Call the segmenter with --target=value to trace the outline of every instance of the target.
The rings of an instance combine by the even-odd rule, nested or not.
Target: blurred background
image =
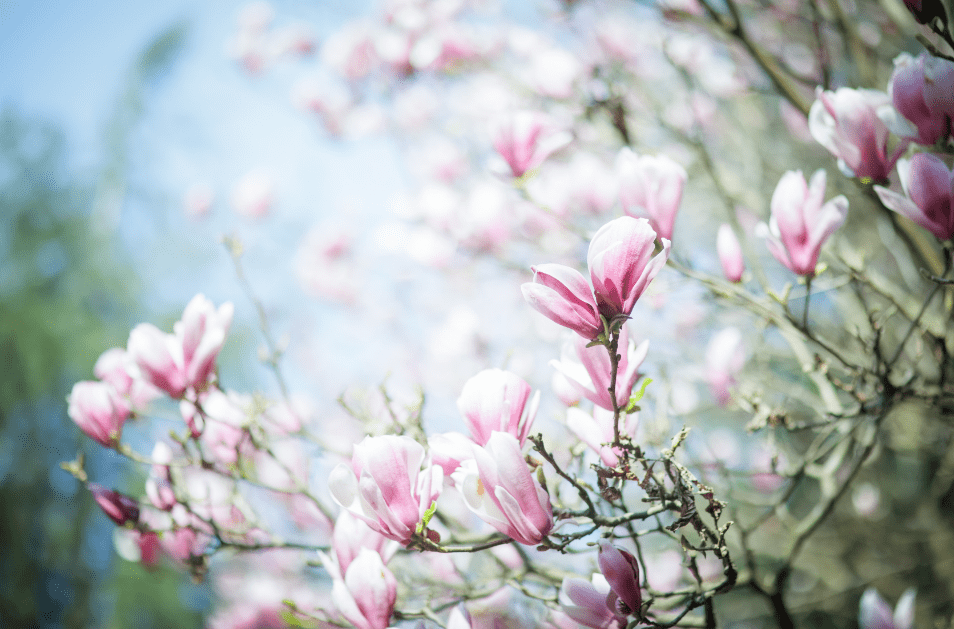
[[[325,175],[388,150],[381,146],[323,147],[271,79],[251,80],[228,47],[240,6],[238,1],[133,3],[115,1],[1,0],[0,13],[0,356],[0,628],[198,627],[210,606],[209,587],[165,566],[150,571],[115,556],[112,525],[77,481],[58,465],[83,453],[91,480],[119,489],[143,486],[124,459],[86,439],[66,415],[66,397],[75,381],[92,378],[93,362],[107,348],[124,345],[130,328],[142,320],[168,327],[194,293],[203,292],[218,303],[242,298],[225,249],[218,241],[235,215],[212,212],[202,225],[184,209],[190,188],[219,192],[265,164],[278,180],[286,212],[309,220],[339,202],[322,182]],[[361,6],[361,2],[276,2],[279,12],[306,19],[312,27],[333,27]],[[249,307],[241,307],[232,333],[238,347],[221,358],[235,385],[263,380],[254,360],[243,356],[241,336],[255,334]],[[282,265],[260,265],[250,278],[263,289],[263,300],[290,288],[288,261]],[[268,259],[270,246],[282,247],[281,236],[258,224],[244,227],[260,244],[257,261]],[[380,193],[371,186],[348,200],[355,204]]]

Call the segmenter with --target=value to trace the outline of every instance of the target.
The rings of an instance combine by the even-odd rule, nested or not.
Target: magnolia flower
[[[594,236],[590,243],[587,258],[592,284],[592,289],[582,274],[572,268],[557,264],[546,264],[533,267],[534,281],[521,286],[525,300],[535,309],[555,322],[574,331],[587,340],[594,339],[604,331],[601,316],[609,321],[619,316],[629,316],[636,302],[668,259],[670,244],[669,240],[662,238],[663,250],[653,257],[656,235],[646,219],[636,219],[624,216],[605,224]]]
[[[598,561],[601,571],[612,589],[612,596],[607,597],[606,604],[613,609],[620,615],[625,616],[640,612],[642,597],[639,582],[639,576],[640,572],[638,562],[632,554],[605,541],[601,541],[599,545]]]
[[[637,216],[642,215],[647,217],[656,233],[663,238],[671,239],[676,215],[680,205],[687,174],[683,167],[665,155],[655,156],[644,155],[640,157],[630,149],[623,147],[617,157],[616,168],[620,182],[620,199],[624,210],[628,215]]]
[[[498,369],[487,369],[469,379],[465,384],[457,402],[458,408],[464,417],[477,444],[485,445],[493,431],[500,431],[509,433],[516,437],[522,447],[534,420],[539,402],[539,391],[527,405],[531,388],[525,381],[514,373]]]
[[[898,133],[920,144],[932,145],[951,134],[951,118],[954,107],[951,103],[951,95],[954,91],[954,63],[923,53],[916,58],[904,52],[894,60],[895,67],[888,90],[895,109],[906,121],[899,125]]]
[[[112,447],[119,441],[124,423],[130,414],[129,406],[109,383],[96,381],[81,381],[74,385],[68,400],[68,415],[87,436],[107,447]]]
[[[378,553],[368,548],[362,548],[343,574],[333,575],[332,600],[339,613],[357,629],[387,629],[395,605],[397,584],[394,576],[386,566]]]
[[[612,366],[607,348],[599,345],[588,347],[585,339],[575,337],[563,345],[560,361],[551,360],[550,364],[560,372],[577,392],[598,406],[611,411],[614,411],[614,404],[609,392]],[[648,353],[649,344],[648,339],[637,345],[629,339],[627,327],[623,326],[620,330],[618,345],[618,351],[620,358],[617,368],[616,391],[616,406],[626,408],[634,386],[640,375],[638,370]]]
[[[575,577],[565,577],[562,583],[559,594],[559,603],[564,613],[578,623],[591,629],[619,629],[627,625],[625,616],[617,613],[615,607],[611,608],[607,605],[608,598],[613,596],[612,590],[609,583],[602,574],[594,573],[590,581]]]
[[[130,523],[138,523],[140,513],[139,504],[135,499],[115,491],[108,489],[92,482],[88,487],[96,502],[107,516],[120,526]]]
[[[112,385],[119,394],[129,400],[133,409],[144,409],[150,401],[161,395],[161,391],[139,378],[137,369],[126,351],[119,347],[106,350],[97,360],[94,366],[94,373],[97,378]]]
[[[726,406],[732,398],[729,389],[735,382],[735,374],[744,366],[745,356],[742,334],[737,327],[729,327],[721,330],[712,337],[706,349],[705,360],[705,378],[708,383],[713,396],[721,406]]]
[[[850,171],[851,176],[876,180],[885,180],[895,162],[906,147],[906,142],[899,145],[892,155],[888,155],[888,128],[879,116],[878,111],[891,105],[887,94],[876,90],[841,88],[833,92],[819,88],[809,114],[809,128],[814,138],[838,159],[843,170]]]
[[[342,572],[346,572],[350,565],[360,553],[362,549],[369,549],[375,551],[386,561],[396,549],[396,544],[392,541],[367,525],[361,520],[355,517],[348,510],[342,510],[335,523],[332,540],[337,565]],[[395,548],[388,548],[391,544]]]
[[[886,207],[910,219],[930,231],[940,240],[947,240],[954,236],[954,174],[939,157],[928,153],[917,153],[909,160],[898,160],[898,172],[904,196],[881,186],[875,186],[875,191]]]
[[[591,414],[576,408],[568,408],[567,413],[566,424],[569,429],[582,441],[593,450],[599,454],[604,465],[613,468],[618,464],[621,450],[607,445],[615,441],[613,412],[596,406]],[[620,434],[630,438],[634,438],[639,425],[639,418],[638,413],[630,413],[620,417]]]
[[[473,451],[474,458],[462,462],[460,467],[452,474],[456,487],[464,496],[467,506],[479,517],[499,531],[519,542],[528,545],[538,544],[553,527],[553,516],[549,496],[529,470],[516,438],[512,434],[494,431],[484,447],[474,446]]]
[[[571,141],[571,135],[561,128],[548,116],[540,112],[520,111],[498,120],[493,131],[493,146],[506,163],[514,177],[520,177],[541,164],[549,155],[563,147]]]
[[[424,447],[409,437],[387,435],[366,438],[354,447],[351,465],[340,464],[330,473],[329,486],[333,499],[353,515],[384,536],[404,544],[409,542],[424,514],[439,494],[442,486],[443,472],[440,466],[428,465],[422,472],[421,467],[425,457]]]
[[[138,367],[145,380],[174,397],[181,397],[188,388],[204,388],[215,367],[215,361],[223,344],[232,320],[234,310],[231,303],[226,303],[216,309],[209,299],[200,294],[194,297],[186,307],[181,320],[175,324],[173,334],[165,333],[150,324],[140,324],[131,331],[126,351]]]
[[[767,244],[774,257],[791,270],[800,275],[810,276],[814,274],[822,244],[847,219],[848,200],[842,195],[823,203],[826,181],[825,170],[818,170],[807,184],[801,171],[788,171],[781,178],[771,199],[771,216],[768,228],[763,222],[757,227],[757,234],[768,238]]]
[[[717,252],[725,277],[731,282],[735,283],[740,282],[745,269],[741,246],[737,237],[731,227],[727,224],[722,224],[719,229],[717,237]]]
[[[859,615],[859,621],[860,629],[912,629],[914,618],[914,605],[916,593],[913,588],[906,590],[897,603],[893,615],[889,606],[874,588],[869,588],[863,594],[860,602]]]

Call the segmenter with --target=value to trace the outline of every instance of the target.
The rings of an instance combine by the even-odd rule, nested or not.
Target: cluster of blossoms
[[[96,381],[78,383],[70,396],[69,415],[87,436],[134,458],[121,433],[126,420],[174,403],[184,430],[155,445],[142,500],[89,483],[95,501],[135,544],[140,561],[152,565],[163,552],[201,576],[218,550],[302,554],[269,567],[283,592],[241,612],[252,622],[383,629],[412,620],[456,629],[537,626],[555,629],[673,626],[699,607],[714,616],[711,599],[743,582],[772,603],[783,626],[785,583],[808,536],[835,508],[839,485],[860,474],[891,405],[908,396],[947,409],[946,321],[929,307],[940,281],[918,311],[883,283],[861,281],[862,272],[832,248],[826,252],[866,309],[845,316],[858,331],[843,350],[817,331],[829,322],[809,318],[809,297],[824,245],[848,219],[848,197],[826,198],[827,171],[786,171],[753,218],[712,167],[708,171],[735,220],[715,228],[698,215],[680,218],[681,206],[714,205],[693,195],[698,173],[724,136],[720,107],[755,81],[724,50],[680,31],[658,37],[635,21],[564,6],[561,14],[587,36],[577,49],[519,27],[468,22],[465,1],[391,0],[375,18],[353,23],[319,46],[319,78],[302,80],[293,96],[331,137],[346,138],[387,131],[403,135],[416,188],[395,202],[395,220],[382,228],[409,257],[454,277],[464,254],[519,260],[520,279],[505,277],[517,302],[530,258],[567,261],[535,264],[521,289],[520,316],[533,310],[549,321],[527,319],[524,329],[543,337],[557,405],[531,386],[530,352],[515,351],[508,370],[486,367],[495,352],[480,346],[432,368],[460,388],[456,407],[467,431],[434,432],[422,416],[423,399],[401,411],[384,390],[371,411],[340,403],[350,417],[315,416],[283,391],[280,403],[230,390],[219,381],[216,366],[234,311],[197,295],[169,334],[147,323],[133,329],[126,348],[107,351],[95,365]],[[806,132],[838,159],[841,172],[937,237],[949,257],[954,227],[954,178],[944,155],[951,150],[954,63],[944,57],[899,57],[888,91],[819,88],[803,122]],[[308,229],[295,262],[300,282],[309,290],[360,313],[373,310],[355,270],[362,230]],[[318,48],[303,31],[273,29],[268,8],[258,3],[243,13],[233,51],[248,72],[261,72],[281,56]],[[777,296],[762,278],[760,252],[805,279],[804,317],[796,321],[787,292]],[[861,598],[861,626],[912,626],[913,594],[902,597],[894,616],[873,589]],[[272,209],[272,183],[252,177],[232,201],[244,216],[261,216]],[[755,549],[750,534],[767,521],[784,533],[794,512],[812,514],[791,527],[792,549]],[[920,328],[941,364],[903,382],[897,364],[921,369],[905,343]],[[734,305],[722,310],[655,279],[668,267]],[[782,357],[768,333],[749,362],[747,327],[777,327],[795,357]],[[751,446],[722,425],[733,413],[747,416],[749,429],[772,434]],[[705,3],[667,7],[673,22],[719,12]],[[777,432],[817,428],[811,440],[782,452]],[[278,534],[273,514],[287,515],[298,538]],[[322,576],[302,586],[306,564],[318,558]],[[723,519],[723,490],[745,506]],[[659,102],[657,89],[632,90],[632,86],[672,86],[672,102]],[[647,405],[645,371],[664,381]],[[701,245],[691,221],[713,228],[708,249]],[[700,440],[671,427],[674,420],[702,427]],[[818,504],[803,505],[802,483],[818,487]],[[237,612],[218,616],[215,627],[242,626]],[[669,138],[637,154],[635,138],[657,138]],[[727,281],[699,271],[708,255]],[[765,238],[764,249],[742,248],[751,234]],[[776,592],[765,590],[762,575],[776,570]],[[551,321],[564,336],[556,359]],[[590,234],[582,273],[582,234]],[[446,335],[429,328],[433,347]],[[659,129],[643,126],[649,117],[660,117]],[[557,416],[555,430],[537,417]],[[687,354],[666,363],[665,352]],[[900,186],[886,187],[896,170]],[[879,343],[899,341],[888,353]]]

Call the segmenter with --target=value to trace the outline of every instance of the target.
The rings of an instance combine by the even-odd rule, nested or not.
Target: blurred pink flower
[[[583,443],[599,454],[604,465],[613,468],[618,464],[621,450],[610,446],[614,439],[614,419],[613,412],[596,406],[591,414],[577,408],[569,408],[567,412],[566,425]],[[634,438],[639,425],[639,413],[631,413],[622,415],[620,422],[620,434],[625,437]]]
[[[901,135],[923,145],[934,145],[937,141],[948,137],[951,133],[951,113],[954,107],[950,102],[954,93],[954,63],[923,53],[916,58],[904,53],[894,60],[895,67],[889,87],[889,92],[895,109],[909,124],[897,131]],[[944,94],[943,98],[937,98],[937,92]]]
[[[735,283],[740,282],[745,269],[744,260],[740,243],[733,229],[727,224],[722,224],[719,229],[717,237],[717,252],[725,277],[731,282]]]
[[[886,179],[894,164],[908,144],[903,141],[892,154],[888,155],[889,130],[878,114],[879,109],[892,107],[887,93],[866,89],[840,88],[833,92],[818,88],[815,101],[809,111],[809,128],[815,140],[840,160],[841,169],[850,171],[851,176],[878,181]]]
[[[615,608],[611,608],[607,603],[610,597],[614,596],[610,585],[603,574],[593,573],[591,581],[575,577],[567,577],[562,581],[558,599],[563,612],[579,624],[592,629],[622,629],[627,623],[624,615],[620,615]]]
[[[520,111],[498,119],[492,132],[492,140],[494,148],[507,164],[513,177],[520,177],[539,165],[550,155],[570,142],[572,136],[563,129],[549,116],[541,112],[529,111]]]
[[[954,236],[954,174],[941,159],[931,153],[917,153],[909,160],[898,160],[898,172],[904,196],[881,186],[875,186],[875,191],[886,207],[908,218],[930,231],[940,240],[948,240]]]
[[[147,382],[174,397],[181,397],[187,388],[204,389],[215,368],[215,361],[230,327],[233,315],[232,303],[226,303],[216,309],[209,299],[200,294],[194,297],[186,307],[181,320],[174,325],[174,334],[167,334],[150,324],[140,324],[131,331],[127,347],[127,351]]]
[[[903,593],[896,606],[893,615],[890,607],[874,588],[868,588],[861,597],[859,608],[859,623],[860,629],[912,629],[914,620],[914,606],[916,591],[912,588],[907,590]]]
[[[121,436],[123,425],[130,413],[128,405],[109,383],[97,381],[82,381],[74,384],[68,400],[68,415],[87,436],[107,447],[112,447],[117,444]]]
[[[576,389],[578,393],[598,406],[611,411],[614,409],[613,400],[608,391],[611,377],[611,362],[607,348],[599,345],[587,348],[587,341],[580,337],[575,337],[565,343],[561,351],[561,361],[551,360],[550,364],[566,377],[569,384]],[[632,390],[640,375],[639,368],[648,353],[649,345],[648,339],[638,345],[629,339],[627,326],[623,326],[620,330],[618,346],[619,362],[617,370],[616,393],[617,405],[625,409],[632,394]]]
[[[820,169],[812,177],[808,185],[801,171],[788,171],[781,178],[771,199],[771,217],[768,227],[763,223],[759,225],[758,234],[767,238],[768,248],[776,259],[798,275],[810,276],[814,274],[821,247],[827,239],[847,218],[848,200],[842,195],[823,203],[826,183],[826,172]]]
[[[687,174],[683,167],[665,155],[656,156],[638,155],[628,148],[623,148],[617,156],[616,167],[620,182],[620,198],[624,211],[630,216],[645,216],[659,236],[665,239],[672,239],[674,221],[680,205]]]
[[[274,201],[274,180],[270,175],[262,171],[251,171],[242,177],[233,187],[231,197],[231,204],[237,213],[248,218],[259,218],[269,213]]]
[[[387,629],[395,605],[397,583],[395,577],[385,565],[380,555],[372,549],[362,548],[340,578],[334,578],[332,590],[332,599],[339,613],[358,629]]]
[[[135,524],[139,521],[140,508],[136,500],[128,496],[94,483],[90,483],[88,487],[95,500],[105,514],[119,526],[124,526],[128,523]]]

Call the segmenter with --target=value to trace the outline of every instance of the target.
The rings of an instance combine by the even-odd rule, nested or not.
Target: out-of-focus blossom
[[[410,437],[387,435],[375,437],[367,437],[354,447],[351,465],[340,464],[330,473],[329,486],[333,499],[352,514],[386,537],[405,544],[409,542],[424,514],[442,490],[443,469],[438,465],[428,465],[422,472],[421,467],[425,457],[424,448]]]
[[[199,218],[207,215],[211,209],[214,199],[214,192],[211,187],[207,183],[199,182],[191,185],[187,188],[184,197],[183,204],[187,215],[193,218]]]
[[[605,224],[594,236],[589,246],[587,258],[592,284],[592,289],[581,274],[572,268],[557,264],[546,264],[533,267],[535,281],[522,285],[523,296],[531,306],[555,322],[574,331],[587,340],[595,339],[603,330],[601,316],[611,321],[618,316],[629,316],[637,300],[668,259],[670,242],[662,238],[663,250],[653,257],[656,234],[646,220],[624,216]]]
[[[602,573],[611,587],[613,596],[608,596],[605,603],[616,611],[619,615],[626,616],[640,611],[642,598],[639,582],[640,569],[636,558],[630,553],[613,545],[606,541],[601,541],[599,545],[598,561]]]
[[[396,550],[396,544],[355,517],[348,510],[342,510],[335,523],[332,542],[338,566],[342,573],[346,572],[351,563],[360,553],[361,549],[369,549],[375,551],[386,561],[389,557]],[[387,548],[393,543],[395,548]]]
[[[797,274],[808,276],[814,275],[821,247],[827,239],[847,218],[848,201],[842,194],[824,203],[826,172],[820,169],[812,177],[808,184],[800,171],[788,171],[781,178],[773,194],[771,202],[771,216],[769,225],[760,224],[758,231],[759,235],[766,237],[769,250],[777,260]]]
[[[333,580],[332,599],[339,613],[358,629],[387,629],[393,610],[396,599],[396,579],[376,551],[363,547],[341,577]]]
[[[735,382],[734,376],[743,366],[745,358],[742,335],[739,329],[734,327],[730,327],[721,330],[712,337],[706,349],[705,362],[705,377],[713,396],[721,406],[726,406],[731,399],[730,388]]]
[[[549,363],[565,376],[570,384],[582,395],[598,406],[611,411],[614,409],[613,399],[608,391],[611,378],[611,363],[609,353],[606,347],[601,345],[587,347],[587,341],[580,337],[574,337],[563,345],[560,361],[553,360]],[[616,391],[617,406],[625,408],[632,394],[632,390],[639,377],[639,368],[648,353],[649,345],[648,339],[638,345],[629,339],[627,327],[623,326],[620,330],[618,346],[619,362],[617,370]]]
[[[666,237],[662,237],[663,251],[654,257],[654,244],[657,234],[645,219],[636,219],[624,216],[605,224],[593,237],[588,248],[587,261],[599,313],[609,321],[620,315],[627,316],[631,313],[636,302],[668,259],[670,244]]]
[[[578,623],[591,629],[619,629],[627,625],[625,616],[617,613],[615,606],[611,608],[608,604],[609,597],[615,597],[610,585],[604,575],[598,573],[594,573],[590,582],[582,578],[566,577],[562,582],[559,594],[559,601],[562,611]]]
[[[107,447],[112,447],[117,444],[121,436],[123,425],[130,414],[129,406],[109,383],[97,381],[80,381],[73,386],[68,403],[68,415],[87,436]]]
[[[901,125],[895,132],[922,145],[932,145],[951,134],[952,114],[954,106],[951,102],[954,91],[954,62],[934,57],[923,53],[915,58],[904,52],[894,60],[895,68],[891,78],[889,90],[895,110],[903,116],[907,124]]]
[[[124,526],[128,523],[136,524],[139,520],[140,510],[138,502],[134,499],[128,496],[91,482],[88,487],[96,502],[107,516],[120,526]]]
[[[260,218],[269,213],[274,202],[274,190],[275,186],[273,178],[263,171],[254,170],[243,176],[232,189],[231,202],[233,209],[239,214],[248,218]]]
[[[352,304],[356,299],[359,282],[352,257],[353,239],[350,233],[340,230],[332,230],[322,227],[314,227],[306,234],[298,248],[294,261],[297,278],[303,287],[318,296],[345,304]]]
[[[898,167],[899,177],[905,196],[880,186],[875,186],[875,191],[886,207],[910,219],[928,230],[940,240],[947,240],[954,237],[954,174],[941,159],[931,153],[917,153],[909,160],[899,160]]]
[[[671,239],[676,215],[678,211],[687,177],[685,169],[667,156],[638,155],[628,148],[623,148],[618,155],[616,167],[620,183],[620,198],[624,211],[631,216],[645,216],[659,236],[665,239]]]
[[[914,620],[916,591],[912,587],[903,593],[896,606],[893,615],[891,608],[880,595],[875,588],[868,588],[861,597],[859,609],[859,621],[860,629],[912,629]]]
[[[182,319],[174,325],[174,334],[167,334],[150,324],[140,324],[131,331],[126,350],[144,377],[149,383],[174,397],[181,397],[188,387],[203,388],[214,370],[216,358],[223,344],[232,320],[233,306],[228,302],[216,309],[209,299],[200,294],[191,299],[184,312]]]
[[[448,619],[447,629],[472,629],[472,627],[469,619],[462,607],[458,606],[452,610]]]
[[[458,408],[464,417],[474,439],[478,445],[485,445],[493,431],[507,432],[517,438],[522,447],[534,420],[539,402],[539,392],[530,400],[531,388],[525,381],[514,373],[498,369],[487,369],[467,380],[457,401]]]
[[[717,252],[725,277],[731,282],[735,283],[740,282],[745,269],[744,260],[740,243],[733,229],[727,224],[722,224],[719,229],[717,237]]]
[[[577,56],[565,50],[554,48],[545,48],[532,54],[527,67],[528,83],[538,92],[544,96],[561,99],[572,97],[574,85],[582,75],[584,69]]]
[[[169,465],[172,459],[172,450],[165,442],[157,442],[153,449],[152,458],[154,463],[145,485],[146,494],[153,506],[160,510],[165,511],[171,510],[177,503]]]
[[[891,106],[890,99],[886,93],[867,89],[840,88],[835,91],[823,91],[820,87],[809,113],[809,128],[815,140],[831,152],[839,161],[840,167],[854,177],[879,181],[886,179],[896,161],[906,147],[906,142],[902,142],[890,156],[888,152],[889,130],[878,114],[880,109]]]
[[[566,425],[577,437],[593,450],[599,454],[604,465],[608,467],[617,467],[621,450],[608,445],[614,441],[614,417],[613,412],[596,406],[591,414],[577,408],[569,408],[567,412]],[[639,418],[638,413],[623,414],[620,419],[620,434],[624,437],[634,438],[639,425]]]
[[[456,486],[463,495],[469,508],[482,519],[499,531],[519,542],[528,545],[538,544],[553,527],[553,516],[548,494],[532,474],[521,453],[519,444],[512,434],[494,431],[484,447],[473,447],[474,459],[464,461],[452,476]]]
[[[571,135],[557,124],[551,117],[541,112],[529,111],[520,111],[504,117],[497,121],[492,132],[492,140],[494,148],[507,164],[513,177],[520,177],[539,165],[551,154],[567,145],[571,139]]]

